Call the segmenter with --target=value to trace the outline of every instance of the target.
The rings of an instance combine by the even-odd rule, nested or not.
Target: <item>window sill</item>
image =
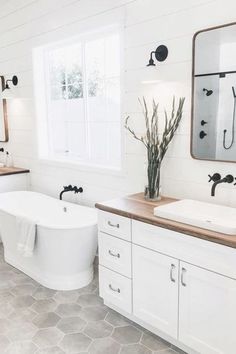
[[[123,167],[119,168],[110,168],[105,166],[88,164],[69,160],[69,161],[57,159],[55,158],[39,158],[40,163],[60,168],[64,167],[65,168],[73,169],[75,170],[88,172],[102,174],[121,177],[125,177],[125,173]]]

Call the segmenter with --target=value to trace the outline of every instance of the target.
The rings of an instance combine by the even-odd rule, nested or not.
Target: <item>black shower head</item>
[[[206,92],[206,96],[209,96],[213,94],[213,90],[209,90],[205,88],[203,88],[203,91]]]

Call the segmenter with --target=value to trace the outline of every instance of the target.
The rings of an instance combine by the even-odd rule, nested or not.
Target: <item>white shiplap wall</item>
[[[162,190],[164,194],[181,198],[187,197],[210,201],[210,187],[207,182],[207,174],[215,172],[236,174],[236,164],[197,161],[192,159],[189,152],[190,136],[191,61],[191,45],[193,33],[201,29],[229,22],[236,21],[236,0],[111,0],[0,0],[0,74],[9,77],[14,74],[19,76],[18,96],[23,97],[8,102],[10,133],[10,140],[6,147],[13,154],[15,165],[31,168],[31,189],[57,196],[63,185],[71,183],[84,186],[84,196],[71,196],[72,200],[79,201],[89,204],[129,193],[142,191],[145,183],[145,174],[144,170],[145,152],[142,146],[125,133],[125,143],[124,174],[118,175],[91,171],[73,166],[58,166],[54,164],[40,162],[37,158],[36,128],[33,89],[32,49],[37,46],[66,38],[79,33],[115,23],[122,23],[124,27],[125,56],[124,117],[128,114],[132,117],[132,124],[139,132],[143,130],[142,117],[137,99],[143,95],[149,98],[155,97],[161,104],[161,113],[164,106],[170,107],[173,94],[186,97],[184,118],[163,165],[162,174]],[[169,49],[169,58],[152,70],[146,67],[150,51],[163,42]],[[236,186],[219,186],[214,201],[236,206]],[[154,85],[143,85],[142,80],[160,80]]]

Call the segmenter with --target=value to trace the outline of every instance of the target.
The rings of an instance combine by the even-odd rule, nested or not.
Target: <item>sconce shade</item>
[[[161,62],[165,60],[167,58],[168,54],[168,49],[165,45],[161,45],[159,46],[158,46],[155,52],[155,54],[156,60]]]
[[[15,75],[13,76],[11,82],[12,80],[12,83],[15,87],[18,83],[18,77]],[[9,81],[10,81],[10,80],[6,80]]]

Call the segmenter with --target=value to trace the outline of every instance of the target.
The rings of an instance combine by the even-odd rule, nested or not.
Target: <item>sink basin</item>
[[[236,235],[236,208],[229,207],[192,200],[186,199],[171,203],[154,208],[154,215],[163,218],[167,219],[210,230],[230,235]]]

